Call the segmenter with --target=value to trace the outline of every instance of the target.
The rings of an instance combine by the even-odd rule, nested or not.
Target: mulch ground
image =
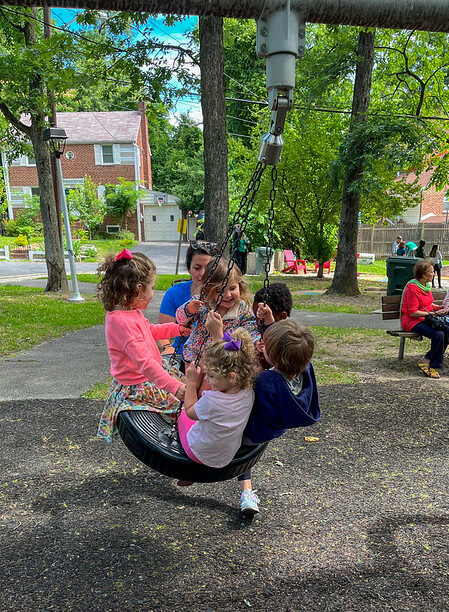
[[[408,611],[431,612],[449,610],[449,501],[448,392],[435,381],[415,379],[411,382],[324,387],[321,392],[324,421],[313,429],[292,431],[271,444],[253,473],[261,499],[261,513],[251,521],[240,517],[236,482],[178,488],[174,482],[149,470],[130,455],[119,439],[109,446],[94,438],[101,402],[85,400],[11,402],[0,404],[1,446],[1,610],[9,611],[85,610],[222,612],[230,610],[295,611]],[[305,441],[307,435],[319,440]]]

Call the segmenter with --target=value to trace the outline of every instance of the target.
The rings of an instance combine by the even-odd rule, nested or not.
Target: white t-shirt
[[[219,468],[225,466],[231,461],[241,444],[243,432],[249,418],[254,402],[254,389],[248,388],[233,394],[210,390],[204,392],[202,396],[196,403],[194,408],[199,420],[193,425],[187,434],[187,441],[192,451],[199,460],[207,466]]]

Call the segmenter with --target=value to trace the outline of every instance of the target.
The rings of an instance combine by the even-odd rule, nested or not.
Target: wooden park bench
[[[395,295],[391,296],[382,296],[382,319],[387,320],[400,319],[401,316],[400,311],[401,295]],[[399,337],[400,339],[398,359],[403,359],[404,355],[405,341],[407,338],[415,340],[422,341],[423,337],[417,333],[409,332],[400,329],[396,331],[390,330],[386,331],[388,335]],[[447,291],[432,291],[435,304],[441,305]]]

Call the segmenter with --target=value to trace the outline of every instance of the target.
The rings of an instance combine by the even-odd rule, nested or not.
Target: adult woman
[[[440,289],[442,288],[441,281],[442,257],[442,255],[439,249],[439,244],[434,244],[429,254],[429,259],[434,266],[434,271],[437,275],[438,279],[438,288]],[[432,287],[434,287],[434,276],[432,279]]]
[[[434,266],[429,260],[419,260],[414,267],[414,279],[408,282],[404,289],[401,306],[401,326],[406,331],[412,331],[431,339],[431,347],[427,354],[418,362],[419,368],[428,376],[432,378],[441,378],[436,369],[443,367],[443,360],[448,341],[448,333],[447,328],[443,331],[434,329],[425,321],[425,316],[440,309],[434,302],[430,284],[434,274]]]
[[[163,323],[174,322],[177,309],[199,291],[199,287],[206,267],[211,258],[218,254],[218,249],[216,243],[197,241],[191,243],[188,248],[186,254],[186,267],[191,277],[190,281],[177,283],[167,290],[161,303],[158,321],[158,323]],[[175,340],[173,347],[169,342],[161,343],[162,354],[170,354],[175,350],[179,353],[185,338],[180,337]]]

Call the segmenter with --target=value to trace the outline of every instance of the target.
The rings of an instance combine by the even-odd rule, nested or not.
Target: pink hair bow
[[[132,259],[132,254],[128,249],[124,248],[116,257],[115,261],[119,261],[121,259]]]
[[[224,345],[225,350],[233,351],[237,351],[241,349],[241,341],[240,339],[236,340],[233,339],[228,332],[224,332],[224,334],[222,340],[225,341],[225,347]]]

